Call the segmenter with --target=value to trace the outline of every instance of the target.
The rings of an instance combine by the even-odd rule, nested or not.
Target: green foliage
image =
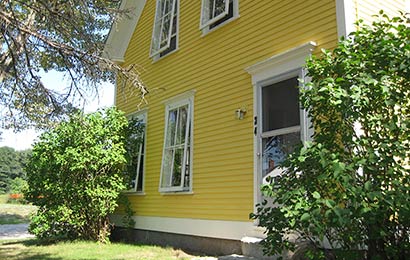
[[[12,148],[8,147],[0,147],[0,193],[5,193],[10,192],[10,185],[13,179],[18,178],[26,179],[25,167],[29,158],[31,154],[31,150],[17,151]]]
[[[341,259],[405,259],[410,253],[410,52],[410,35],[409,24],[405,16],[390,19],[381,12],[380,19],[369,26],[358,23],[360,28],[349,38],[340,42],[337,48],[332,51],[323,51],[321,58],[313,57],[306,63],[311,81],[306,88],[301,90],[301,104],[307,109],[315,130],[313,141],[290,155],[284,164],[286,171],[282,176],[278,177],[262,188],[278,207],[271,207],[266,201],[258,206],[258,212],[251,217],[259,219],[261,225],[267,228],[267,238],[264,242],[266,253],[280,253],[285,249],[294,249],[296,242],[309,241],[311,250],[307,250],[306,256],[312,259],[326,258],[322,249],[325,239],[329,242],[331,248],[337,248],[339,252],[346,250],[350,252],[349,256],[342,253],[336,256]],[[291,235],[296,235],[296,240],[289,239]]]
[[[33,218],[29,228],[31,232],[40,238],[46,238],[73,239],[77,238],[103,241],[107,241],[110,230],[108,215],[115,210],[120,192],[126,188],[123,169],[126,163],[124,142],[126,138],[127,121],[121,112],[111,108],[86,115],[76,113],[68,122],[63,122],[53,129],[41,135],[40,140],[34,145],[32,158],[27,169],[29,188],[25,197],[40,208]]]
[[[10,193],[17,194],[24,194],[28,187],[28,185],[26,180],[19,177],[17,177],[11,181],[10,184]]]

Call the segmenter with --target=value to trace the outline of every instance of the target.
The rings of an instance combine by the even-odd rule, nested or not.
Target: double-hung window
[[[151,44],[150,57],[157,59],[177,49],[178,33],[178,0],[157,0],[156,11]]]
[[[127,141],[127,151],[129,159],[127,169],[130,179],[129,187],[128,192],[134,192],[141,193],[143,192],[144,174],[145,145],[146,135],[146,131],[147,113],[146,112],[131,116],[129,119],[129,124],[134,124],[130,129],[135,129]]]
[[[201,16],[200,23],[200,29],[206,32],[235,18],[238,17],[238,0],[202,0]]]
[[[192,175],[192,115],[193,97],[189,97],[169,104],[166,107],[164,142],[162,164],[160,183],[160,191],[163,192],[191,191]]]

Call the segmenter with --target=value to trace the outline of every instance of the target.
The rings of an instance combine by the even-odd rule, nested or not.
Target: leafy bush
[[[71,117],[69,121],[61,123],[56,127],[40,136],[40,141],[34,145],[32,158],[27,169],[29,187],[26,197],[35,205],[39,206],[38,212],[32,219],[29,230],[40,238],[74,239],[78,238],[102,241],[107,241],[111,226],[107,216],[116,209],[118,196],[127,187],[124,178],[125,157],[126,151],[124,145],[126,137],[127,121],[123,114],[112,108],[86,115],[79,113]]]
[[[26,180],[19,177],[16,177],[16,178],[10,181],[10,192],[9,197],[7,201],[7,203],[26,204],[27,202],[23,195],[26,191],[28,188],[28,184]]]
[[[313,57],[306,63],[311,81],[306,88],[301,90],[301,103],[308,111],[315,130],[313,141],[289,156],[284,165],[286,170],[282,176],[278,177],[262,188],[266,196],[269,196],[278,207],[271,207],[266,201],[258,207],[257,213],[251,216],[260,220],[260,225],[267,228],[267,237],[264,242],[266,254],[280,253],[285,249],[294,249],[296,244],[302,241],[309,244],[309,249],[305,250],[305,256],[314,259],[325,258],[327,253],[323,248],[325,241],[332,249],[333,257],[349,259],[405,259],[410,253],[410,51],[410,33],[408,20],[404,16],[391,19],[381,12],[381,18],[370,26],[366,26],[359,22],[359,29],[349,38],[343,41],[332,51],[324,51],[321,57]],[[348,257],[343,250],[349,251]]]

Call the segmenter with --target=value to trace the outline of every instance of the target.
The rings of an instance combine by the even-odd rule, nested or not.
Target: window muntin
[[[189,191],[191,186],[191,180],[192,162],[191,158],[192,118],[192,99],[188,99],[183,101],[167,106],[166,113],[166,121],[163,156],[162,165],[160,185],[160,191]]]
[[[156,13],[152,37],[151,46],[150,56],[156,58],[164,56],[177,48],[178,17],[178,0],[157,0]]]
[[[276,176],[282,172],[280,166],[288,154],[292,152],[301,141],[301,131],[300,108],[298,98],[298,82],[297,77],[295,77],[263,87],[261,91],[262,97],[262,129],[261,138],[262,158],[261,162],[262,178],[264,179],[268,176]]]
[[[202,0],[202,5],[200,25],[200,30],[209,30],[214,28],[237,16],[238,14],[238,0]]]
[[[131,169],[129,175],[130,173],[130,181],[129,188],[128,192],[135,192],[142,193],[144,188],[143,186],[144,180],[145,167],[144,163],[145,159],[145,151],[146,129],[146,121],[147,115],[145,111],[144,113],[138,114],[130,117],[130,122],[135,123],[140,130],[140,134],[130,136],[131,140],[129,143],[136,142],[139,144],[137,146],[129,148],[130,155],[130,159],[129,163],[132,165],[127,169]]]

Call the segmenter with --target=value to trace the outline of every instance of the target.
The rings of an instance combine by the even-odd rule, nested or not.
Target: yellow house
[[[141,77],[150,92],[143,105],[139,97],[117,86],[115,105],[127,114],[139,117],[145,125],[145,140],[140,149],[133,188],[128,194],[135,216],[134,239],[153,243],[174,245],[217,254],[241,253],[242,241],[256,241],[263,236],[263,231],[248,217],[261,199],[260,188],[265,176],[275,174],[286,154],[290,152],[294,144],[310,137],[309,121],[298,102],[298,78],[305,79],[304,62],[310,54],[319,54],[321,49],[331,49],[335,47],[340,36],[345,36],[355,29],[354,22],[358,19],[371,20],[380,9],[391,15],[405,9],[405,0],[323,0],[319,1],[293,0],[286,1],[270,0],[122,0],[121,8],[131,10],[131,15],[114,26],[110,32],[105,50],[107,56],[125,66],[136,63],[140,69]]]

